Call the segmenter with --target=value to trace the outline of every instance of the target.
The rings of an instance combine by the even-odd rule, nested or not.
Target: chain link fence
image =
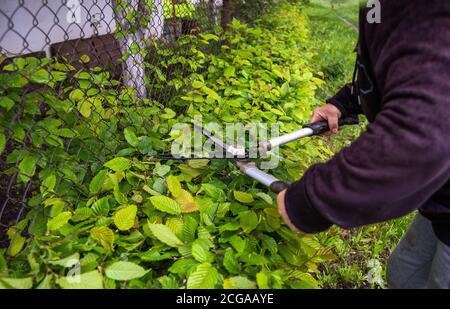
[[[165,149],[154,130],[168,130],[163,125],[152,122],[153,115],[163,110],[166,119],[170,119],[175,108],[182,109],[174,99],[188,87],[184,78],[204,68],[191,60],[193,54],[220,51],[220,39],[210,44],[211,38],[206,35],[214,32],[231,21],[232,15],[252,16],[256,13],[246,14],[238,8],[252,9],[251,1],[233,1],[197,0],[4,0],[0,5],[0,248],[7,247],[10,241],[26,231],[42,230],[40,216],[52,216],[64,209],[68,201],[75,205],[87,195],[86,188],[99,166],[116,155],[131,155],[134,150],[123,146],[123,137],[139,151],[138,155],[144,156]],[[136,131],[146,136],[136,141]],[[260,8],[272,1],[258,1]],[[208,44],[191,44],[195,42],[207,41]],[[136,129],[123,132],[129,126]]]

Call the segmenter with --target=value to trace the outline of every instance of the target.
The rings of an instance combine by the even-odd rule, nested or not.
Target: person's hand
[[[290,220],[287,214],[285,206],[285,195],[287,190],[285,190],[278,194],[277,199],[277,203],[279,212],[281,216],[285,222],[290,228],[292,230],[296,232],[300,232]]]
[[[339,126],[338,122],[340,117],[341,117],[341,113],[338,108],[331,104],[327,104],[315,109],[313,112],[312,118],[311,119],[311,123],[313,123],[321,121],[327,121],[330,128],[330,131],[329,131],[323,134],[325,135],[329,135],[334,134],[338,132]]]

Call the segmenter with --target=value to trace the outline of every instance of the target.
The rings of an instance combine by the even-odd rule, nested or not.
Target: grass
[[[335,261],[324,263],[320,265],[318,277],[321,286],[325,288],[382,288],[386,287],[385,277],[386,265],[389,255],[395,247],[411,222],[413,214],[403,218],[380,224],[368,226],[347,231],[335,227],[319,236],[322,243],[333,249],[337,256]],[[313,1],[304,9],[310,20],[311,28],[311,45],[316,54],[315,59],[317,70],[323,72],[326,83],[320,90],[318,94],[323,101],[335,94],[343,85],[351,81],[354,66],[355,56],[354,50],[357,42],[357,32],[341,20],[338,15],[356,24],[358,13],[358,5],[356,1],[341,1],[332,8],[329,1],[323,0]],[[330,141],[336,150],[348,144],[352,138],[360,134],[360,128],[345,129],[345,131]]]
[[[312,50],[316,53],[315,62],[319,71],[323,72],[326,83],[319,93],[320,98],[325,100],[333,95],[346,83],[351,81],[355,60],[355,55],[354,51],[357,43],[357,38],[358,34],[350,27],[340,20],[332,8],[323,4],[311,3],[304,9],[310,20],[311,32],[311,40]],[[354,9],[357,15],[357,7]]]

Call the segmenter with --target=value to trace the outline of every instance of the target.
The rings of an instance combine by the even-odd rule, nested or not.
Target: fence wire
[[[0,2],[0,248],[6,248],[13,238],[29,232],[46,232],[40,217],[54,217],[69,205],[84,203],[89,195],[89,183],[104,163],[115,156],[128,156],[137,151],[136,156],[150,156],[165,149],[156,132],[169,129],[153,120],[155,113],[165,112],[165,118],[171,119],[173,111],[169,107],[177,106],[175,99],[188,87],[184,77],[203,69],[201,65],[189,60],[200,52],[220,52],[220,42],[205,45],[198,51],[198,42],[205,39],[205,34],[225,31],[233,16],[250,22],[265,10],[275,0],[246,1],[242,0],[6,0]],[[144,137],[137,140],[136,133]]]
[[[0,3],[0,247],[8,247],[8,239],[15,236],[11,227],[19,226],[21,231],[41,228],[33,225],[36,217],[60,212],[65,206],[61,198],[75,205],[86,195],[86,178],[113,156],[130,154],[133,150],[123,147],[117,132],[128,125],[145,132],[146,138],[133,142],[133,132],[128,133],[130,140],[143,156],[162,149],[161,142],[152,133],[159,125],[152,122],[153,106],[167,107],[174,103],[170,101],[185,88],[182,77],[198,68],[188,61],[191,54],[197,51],[189,44],[202,34],[209,33],[224,23],[220,16],[232,16],[222,12],[222,1],[210,0],[7,0]],[[34,216],[27,216],[31,208]],[[51,213],[44,211],[48,205]]]

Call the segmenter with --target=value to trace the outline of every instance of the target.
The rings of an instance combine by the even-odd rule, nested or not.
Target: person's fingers
[[[318,109],[316,109],[315,111],[314,109],[310,122],[313,123],[320,121],[326,120]]]
[[[314,110],[311,119],[311,123],[313,123],[321,121],[327,121],[329,126],[330,130],[322,134],[322,135],[329,136],[337,133],[339,129],[339,119],[341,115],[340,111],[335,107],[333,105],[327,104]]]
[[[330,130],[333,134],[337,133],[339,128],[338,117],[338,116],[339,115],[330,113],[327,118],[328,123]]]

